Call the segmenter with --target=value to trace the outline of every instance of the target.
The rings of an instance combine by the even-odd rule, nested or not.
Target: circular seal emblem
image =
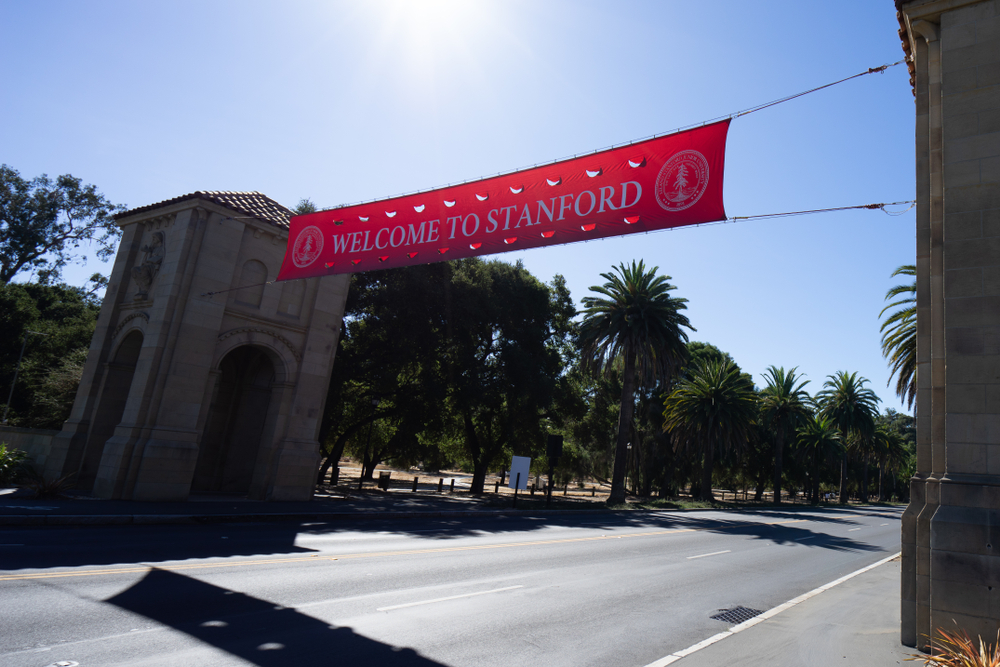
[[[314,262],[319,256],[323,248],[323,235],[320,229],[315,226],[310,226],[303,229],[297,237],[292,250],[292,259],[295,266],[299,268],[305,268]]]
[[[655,195],[658,203],[666,211],[675,212],[684,210],[694,205],[706,191],[709,179],[709,163],[700,152],[693,150],[685,150],[675,154],[665,163],[658,174],[655,186]]]

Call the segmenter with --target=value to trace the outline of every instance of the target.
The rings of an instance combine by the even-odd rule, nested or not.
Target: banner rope
[[[811,93],[815,92],[867,75],[877,73],[883,73],[888,69],[907,62],[905,58],[893,63],[871,68],[867,70],[834,82],[792,95],[787,96],[779,99],[750,108],[732,115],[731,118],[736,118],[786,102]]]
[[[900,216],[912,209],[916,203],[915,199],[885,203],[877,203],[862,205],[847,206],[758,215],[729,217],[724,220],[672,228],[653,230],[646,233],[653,233],[665,231],[674,231],[678,229],[693,228],[753,220],[789,217],[819,213],[853,210],[881,210],[889,216]],[[267,282],[208,292],[200,294],[201,298],[238,290],[269,285],[276,283],[276,279]],[[901,211],[889,211],[885,207],[904,205],[909,203],[909,207]],[[304,280],[305,278],[292,279],[295,280]],[[291,282],[290,279],[282,282]]]
[[[566,160],[582,157],[677,133],[729,119],[737,118],[855,79],[875,73],[883,73],[890,68],[908,62],[909,57],[895,62],[881,65],[836,81],[778,99],[751,107],[747,109],[678,128],[671,131],[655,134],[600,148],[587,152],[569,155],[545,162],[525,166],[491,175],[449,183],[431,188],[401,193],[373,199],[341,204],[321,210],[326,211],[418,194],[495,177],[505,176],[529,169],[547,166]]]
[[[747,216],[732,216],[721,222],[734,222],[746,220],[768,219],[788,217],[819,213],[864,209],[869,210],[881,210],[888,215],[893,216],[899,216],[904,214],[910,210],[915,206],[915,200],[909,200],[885,203],[876,203],[863,205],[847,206],[768,214],[763,214]],[[901,211],[888,211],[885,207],[904,205],[909,203],[909,207]]]

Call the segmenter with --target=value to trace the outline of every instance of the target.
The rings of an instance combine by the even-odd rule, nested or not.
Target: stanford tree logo
[[[304,268],[312,264],[319,256],[323,248],[323,235],[320,229],[315,226],[310,226],[305,228],[299,233],[292,250],[292,259],[295,266],[299,268]]]
[[[657,201],[662,208],[669,212],[682,211],[694,205],[706,191],[709,179],[709,168],[708,161],[700,152],[693,150],[685,150],[675,154],[664,164],[658,175],[655,186],[655,193]]]

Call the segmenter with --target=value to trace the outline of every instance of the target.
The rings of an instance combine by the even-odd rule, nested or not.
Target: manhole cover
[[[763,611],[741,606],[737,606],[730,609],[720,609],[717,614],[711,616],[712,619],[734,624],[739,624],[751,619],[763,613]]]

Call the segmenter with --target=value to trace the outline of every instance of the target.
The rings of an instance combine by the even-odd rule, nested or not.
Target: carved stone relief
[[[149,291],[153,281],[159,270],[165,254],[164,239],[164,233],[157,231],[152,234],[149,244],[142,246],[141,249],[145,254],[142,264],[132,268],[131,275],[138,288],[133,300],[140,301],[147,300]]]

